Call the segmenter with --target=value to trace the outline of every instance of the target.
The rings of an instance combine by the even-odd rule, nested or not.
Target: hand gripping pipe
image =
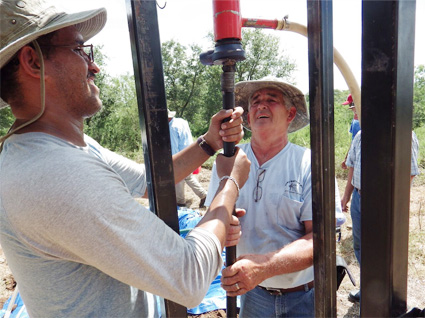
[[[297,33],[302,35],[308,38],[307,28],[306,26],[293,22],[288,21],[286,17],[282,20],[270,20],[260,19],[242,18],[242,27],[262,28],[273,29],[278,30],[289,31]],[[333,51],[334,55],[334,62],[340,71],[343,76],[352,95],[354,102],[356,106],[356,111],[361,123],[361,95],[359,86],[351,70],[346,62],[338,51],[334,47]]]
[[[221,85],[223,109],[233,109],[235,106],[235,96],[234,94],[236,62],[241,61],[245,59],[245,53],[242,47],[241,40],[241,22],[242,20],[240,11],[239,0],[213,0],[214,35],[216,44],[214,49],[201,54],[200,59],[204,65],[222,65]],[[227,317],[237,317],[236,297],[227,297]],[[236,259],[236,247],[228,247],[226,250],[226,262],[227,266],[232,265]],[[229,157],[234,154],[235,143],[231,143],[225,142],[223,146],[224,151],[224,155]]]

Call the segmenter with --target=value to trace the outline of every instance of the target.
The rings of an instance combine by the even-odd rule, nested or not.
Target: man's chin
[[[86,108],[89,111],[85,114],[84,118],[89,118],[93,116],[97,113],[102,109],[102,101],[98,98],[96,98],[96,99],[90,106]]]

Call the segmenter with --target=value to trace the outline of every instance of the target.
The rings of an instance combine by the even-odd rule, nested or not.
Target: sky
[[[182,44],[186,45],[196,43],[202,46],[204,50],[214,49],[205,38],[208,33],[213,31],[212,0],[157,0],[158,5],[166,8],[162,9],[157,8],[161,43],[173,39]],[[108,21],[104,29],[89,42],[104,46],[104,52],[109,58],[107,72],[114,76],[133,72],[132,60],[125,4],[125,0],[74,0],[64,2],[63,7],[70,11],[79,11],[99,7],[105,7],[108,12]],[[346,61],[360,86],[361,68],[361,0],[333,0],[333,43],[335,47]],[[240,10],[244,18],[281,19],[288,14],[288,21],[307,25],[307,2],[302,0],[240,0]],[[265,32],[280,37],[280,51],[296,63],[298,69],[293,74],[296,84],[304,93],[308,93],[308,61],[307,38],[294,32],[286,31],[265,30]],[[425,0],[416,0],[415,65],[425,64],[425,40],[419,40],[419,36],[425,32],[425,19],[419,16],[420,12],[425,13]],[[334,89],[348,90],[346,82],[336,66],[334,66]]]

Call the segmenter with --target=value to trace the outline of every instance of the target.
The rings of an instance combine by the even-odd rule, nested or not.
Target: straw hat
[[[43,0],[0,0],[0,69],[24,46],[41,36],[69,26],[75,25],[83,37],[83,41],[86,41],[94,36],[104,27],[107,18],[106,9],[102,8],[70,14],[60,11],[53,5],[53,1]],[[8,106],[4,101],[0,99],[0,108]]]
[[[276,89],[282,92],[283,95],[291,100],[294,107],[296,108],[297,112],[295,117],[288,128],[288,133],[294,132],[308,125],[309,123],[309,116],[305,100],[304,95],[299,89],[292,85],[284,82],[280,79],[273,77],[265,77],[265,78],[258,80],[238,82],[235,86],[235,104],[244,108],[244,121],[247,126],[246,117],[248,110],[249,100],[255,92],[261,89],[266,88]]]

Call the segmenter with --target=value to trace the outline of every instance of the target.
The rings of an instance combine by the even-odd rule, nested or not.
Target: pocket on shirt
[[[299,227],[302,225],[299,220],[301,215],[301,209],[303,202],[295,200],[289,198],[284,195],[280,195],[279,198],[276,198],[277,202],[276,210],[277,218],[276,222],[281,226],[285,227],[289,229],[299,230]]]

